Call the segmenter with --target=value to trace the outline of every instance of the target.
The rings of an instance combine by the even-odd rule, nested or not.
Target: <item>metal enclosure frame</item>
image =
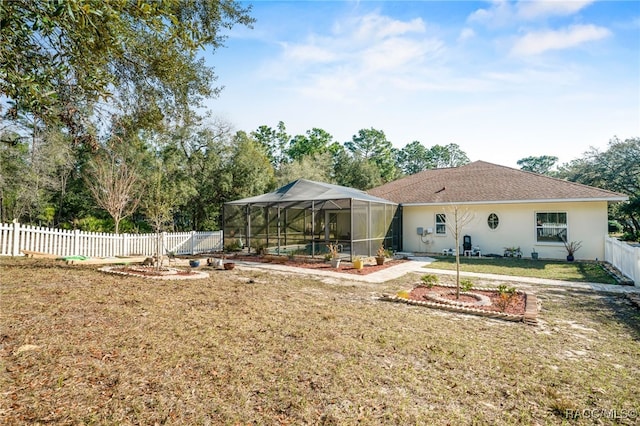
[[[355,189],[323,183],[299,179],[284,186],[271,193],[225,203],[223,207],[224,248],[242,248],[248,252],[265,250],[277,254],[303,253],[314,257],[327,253],[327,244],[337,244],[342,258],[353,260],[353,256],[372,256],[382,244],[386,250],[398,251],[401,247],[401,220],[399,207],[396,203],[376,197]]]

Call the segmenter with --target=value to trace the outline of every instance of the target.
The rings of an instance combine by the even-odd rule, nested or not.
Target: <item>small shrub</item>
[[[512,302],[514,300],[516,293],[516,289],[513,287],[509,287],[504,284],[500,284],[497,288],[499,295],[498,301],[496,303],[497,307],[499,308],[501,312],[504,312]]]
[[[622,226],[618,221],[614,220],[609,220],[608,223],[608,232],[611,233],[619,233],[623,231],[623,227]]]
[[[376,253],[376,257],[388,257],[386,258],[392,257],[392,254],[390,250],[385,249],[383,245],[381,245],[378,249]]]
[[[502,295],[503,294],[507,294],[514,295],[516,291],[515,287],[510,287],[505,284],[502,284],[497,287],[497,291]]]
[[[627,231],[622,235],[621,240],[623,241],[640,242],[640,231],[638,232],[633,232]]]
[[[113,223],[111,219],[103,219],[97,218],[93,216],[88,216],[79,220],[75,223],[81,231],[92,232],[112,232],[114,228]]]
[[[260,245],[255,247],[255,250],[258,255],[264,255],[267,253],[267,249],[266,245]]]
[[[339,254],[339,247],[337,243],[333,244],[328,244],[327,246],[328,254],[330,255],[330,259],[333,259],[338,258]]]
[[[421,280],[423,284],[424,285],[428,288],[431,288],[438,283],[438,277],[434,274],[426,274],[421,277]]]
[[[236,252],[241,251],[243,247],[243,243],[240,239],[235,238],[231,240],[224,246],[224,250],[228,252]]]
[[[470,280],[466,279],[460,281],[460,287],[462,292],[469,292],[473,287],[473,282]]]

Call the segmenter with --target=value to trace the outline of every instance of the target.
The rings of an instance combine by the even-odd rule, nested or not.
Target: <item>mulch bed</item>
[[[341,261],[339,268],[332,268],[330,264],[322,260],[314,260],[295,258],[292,260],[281,256],[276,261],[274,256],[236,255],[225,256],[227,261],[234,260],[263,263],[275,263],[295,267],[317,270],[322,270],[334,272],[338,272],[347,274],[366,275],[377,272],[408,261],[401,259],[386,260],[383,265],[369,264],[365,264],[363,269],[358,270],[354,268],[351,262]]]

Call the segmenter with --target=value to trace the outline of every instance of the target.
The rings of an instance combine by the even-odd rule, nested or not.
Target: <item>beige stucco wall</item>
[[[473,246],[479,246],[483,254],[504,254],[504,247],[520,246],[524,257],[530,257],[533,247],[538,252],[540,258],[553,258],[562,259],[566,258],[566,251],[562,243],[540,243],[536,241],[535,212],[567,212],[568,241],[582,241],[582,248],[575,253],[576,259],[604,259],[604,238],[608,232],[607,201],[600,202],[575,202],[463,205],[458,206],[460,211],[469,210],[473,216],[469,224],[465,226],[460,234],[460,250],[463,242],[462,235],[471,235]],[[447,234],[443,236],[435,234],[435,213],[445,213],[450,222],[453,215],[451,206],[403,206],[403,251],[441,253],[443,249],[454,248],[455,243],[451,230],[447,228]],[[487,223],[488,216],[492,213],[498,214],[499,226],[494,230],[490,229]],[[434,232],[421,238],[416,231],[418,227],[432,228]]]

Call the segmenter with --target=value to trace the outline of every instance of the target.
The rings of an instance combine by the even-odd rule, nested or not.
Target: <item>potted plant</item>
[[[567,256],[566,259],[570,262],[575,260],[575,259],[574,255],[576,251],[580,249],[582,245],[581,241],[576,242],[576,241],[567,242],[567,241],[563,239],[563,241],[565,248],[567,252]]]
[[[338,252],[338,245],[336,244],[328,244],[327,247],[328,253],[332,268],[338,268],[340,264],[340,260]]]
[[[353,263],[354,269],[359,270],[363,269],[364,265],[364,261],[362,257],[358,256],[355,256],[353,259]]]
[[[502,257],[515,257],[520,258],[522,257],[522,253],[520,247],[514,247],[516,246],[512,247],[505,247],[504,250],[504,256]]]
[[[378,249],[375,257],[377,265],[383,265],[385,261],[386,255],[387,253],[382,244]]]
[[[538,259],[538,251],[537,253],[534,247],[531,254],[531,258],[534,259]]]

